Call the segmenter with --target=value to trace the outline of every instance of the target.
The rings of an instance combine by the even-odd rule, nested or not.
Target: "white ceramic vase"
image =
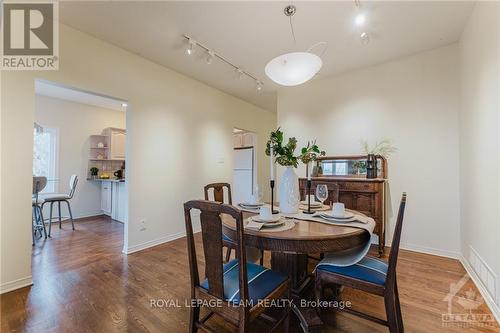
[[[289,214],[298,213],[299,209],[299,204],[300,198],[298,177],[295,172],[293,167],[289,166],[284,172],[280,181],[279,192],[279,206],[281,212]]]

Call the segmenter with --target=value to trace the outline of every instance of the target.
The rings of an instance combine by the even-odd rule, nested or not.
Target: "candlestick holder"
[[[306,188],[307,186],[307,197],[308,205],[307,210],[304,210],[303,213],[308,214],[312,214],[316,212],[314,211],[312,211],[311,208],[310,203],[311,199],[310,194],[311,190],[312,182],[309,178],[307,181]]]
[[[271,196],[271,208],[272,214],[278,214],[279,212],[279,211],[274,209],[274,188],[275,182],[274,180],[270,180]]]

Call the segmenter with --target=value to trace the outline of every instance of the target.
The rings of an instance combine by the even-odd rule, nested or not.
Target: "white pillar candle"
[[[311,166],[312,168],[312,162],[309,162],[307,165],[307,180],[311,180],[311,175],[312,171]]]
[[[270,180],[273,181],[274,179],[274,168],[273,153],[273,149],[271,145],[270,147]]]

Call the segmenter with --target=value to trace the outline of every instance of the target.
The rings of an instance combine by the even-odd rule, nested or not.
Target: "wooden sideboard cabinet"
[[[325,203],[328,204],[332,201],[337,202],[336,194],[334,189],[337,185],[339,190],[338,201],[344,203],[346,208],[356,210],[374,219],[376,223],[374,234],[378,235],[379,239],[378,250],[380,256],[384,253],[385,237],[385,185],[386,179],[382,178],[370,179],[355,177],[326,176],[322,177],[312,177],[311,195],[315,193],[316,186],[319,184],[326,184],[329,189],[329,197]],[[299,184],[301,196],[301,200],[304,200],[306,189],[306,178],[299,178]]]

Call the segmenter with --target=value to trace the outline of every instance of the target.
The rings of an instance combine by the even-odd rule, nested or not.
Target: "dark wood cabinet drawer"
[[[377,191],[377,184],[375,183],[361,182],[339,182],[339,189],[342,190],[352,191],[356,191],[365,192],[363,191],[369,192],[373,192]]]

